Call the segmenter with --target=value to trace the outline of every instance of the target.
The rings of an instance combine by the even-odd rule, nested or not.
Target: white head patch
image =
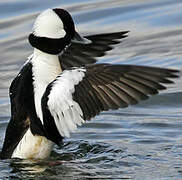
[[[35,22],[33,27],[33,31],[34,35],[42,37],[53,38],[60,38],[64,37],[66,33],[63,27],[63,23],[61,19],[58,16],[52,9],[48,9],[40,14],[37,18]]]

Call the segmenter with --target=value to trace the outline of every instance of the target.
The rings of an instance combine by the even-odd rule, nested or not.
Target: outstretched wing
[[[92,64],[96,62],[96,59],[94,58],[104,56],[106,52],[111,50],[114,47],[112,45],[120,43],[123,38],[127,37],[127,35],[128,31],[122,31],[124,32],[119,32],[102,34],[87,36],[83,37],[90,40],[92,42],[88,44],[84,44],[78,43],[73,42],[64,53],[59,56],[60,62],[63,69],[63,70],[68,69],[71,67],[78,67],[83,66],[87,64]]]
[[[59,138],[62,137],[69,137],[70,132],[74,132],[78,125],[80,125],[98,114],[102,111],[106,111],[110,109],[115,109],[127,107],[129,105],[135,104],[142,100],[149,98],[149,95],[157,94],[159,90],[162,90],[166,88],[160,83],[171,83],[173,82],[167,78],[173,78],[177,77],[176,70],[158,68],[141,66],[127,65],[94,64],[94,65],[85,66],[85,68],[77,68],[69,70],[65,70],[57,79],[48,86],[42,100],[43,119],[44,125],[48,138],[58,144]]]

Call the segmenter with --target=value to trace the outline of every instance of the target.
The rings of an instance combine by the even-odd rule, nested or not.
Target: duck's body
[[[80,125],[98,114],[102,111],[106,111],[110,109],[116,109],[138,103],[138,101],[147,99],[150,95],[157,94],[159,90],[166,89],[161,83],[172,83],[166,78],[174,78],[177,71],[173,70],[142,66],[124,65],[97,64],[89,65],[96,62],[95,57],[104,56],[105,52],[112,49],[110,45],[120,43],[116,40],[126,37],[126,32],[121,32],[89,36],[82,38],[75,30],[73,21],[70,15],[67,11],[60,9],[49,9],[38,16],[33,29],[33,33],[30,34],[29,39],[30,44],[34,47],[34,52],[19,73],[12,83],[10,88],[11,110],[11,119],[8,125],[5,139],[1,155],[1,159],[10,158],[18,158],[25,159],[30,158],[43,159],[49,157],[51,151],[54,144],[59,145],[64,137],[69,137],[71,132],[75,131],[78,125]]]
[[[54,143],[46,138],[47,137],[37,135],[33,135],[29,127],[28,129],[21,140],[18,144],[13,153],[11,157],[12,158],[30,159],[43,159],[48,158],[52,150]]]
[[[27,66],[31,65],[32,67],[32,75],[33,79],[32,84],[34,91],[34,98],[36,113],[41,122],[43,124],[43,120],[41,108],[41,99],[49,83],[56,79],[57,76],[62,73],[61,67],[59,61],[58,55],[52,55],[42,52],[37,49],[34,49],[34,52],[30,59],[25,66]],[[30,158],[36,158],[43,159],[49,156],[52,149],[54,143],[46,138],[45,136],[35,135],[32,134],[30,127],[29,127],[18,144],[11,157],[21,158],[25,159]],[[21,74],[22,77],[25,74]],[[26,120],[29,121],[30,123],[30,120]]]

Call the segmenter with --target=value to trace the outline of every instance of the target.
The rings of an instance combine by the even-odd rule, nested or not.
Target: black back
[[[2,159],[11,158],[11,156],[14,150],[26,132],[29,127],[31,127],[32,133],[35,134],[43,135],[43,128],[40,121],[37,117],[35,109],[34,98],[33,89],[32,68],[32,64],[28,63],[22,68],[22,69],[19,74],[13,81],[10,88],[11,111],[11,118],[6,131],[5,139],[0,157]]]

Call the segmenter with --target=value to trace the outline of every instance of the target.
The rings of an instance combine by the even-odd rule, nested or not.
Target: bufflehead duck
[[[13,81],[10,88],[11,110],[11,119],[7,127],[5,139],[1,154],[1,159],[10,158],[22,158],[20,159],[34,158],[43,159],[49,157],[54,144],[60,145],[64,137],[69,137],[71,132],[75,131],[79,125],[99,114],[102,111],[127,107],[129,105],[137,104],[141,100],[148,99],[150,95],[157,94],[159,90],[165,89],[162,83],[173,83],[168,79],[177,77],[177,70],[165,69],[152,67],[129,65],[95,64],[96,58],[105,55],[105,52],[111,50],[113,46],[110,46],[120,42],[119,40],[127,36],[128,31],[81,37],[76,31],[73,20],[70,14],[66,11],[62,9],[48,9],[39,15],[34,24],[33,31],[29,36],[29,42],[34,47],[34,51],[17,76]]]

